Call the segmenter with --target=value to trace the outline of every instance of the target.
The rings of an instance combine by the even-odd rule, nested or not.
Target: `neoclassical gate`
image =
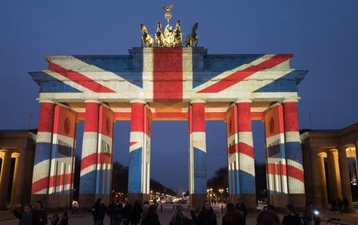
[[[131,120],[130,138],[129,183],[129,199],[142,201],[147,200],[149,195],[150,165],[150,152],[159,150],[150,148],[151,134],[151,122],[157,120],[176,120],[187,121],[189,125],[189,190],[192,204],[198,207],[206,197],[207,191],[206,135],[205,120],[224,120],[227,124],[227,149],[230,199],[235,202],[238,197],[243,198],[249,208],[256,208],[255,175],[253,145],[252,120],[262,120],[265,125],[267,178],[270,202],[278,206],[284,206],[288,201],[298,205],[303,205],[305,201],[305,193],[302,160],[297,113],[297,104],[298,100],[297,87],[308,71],[290,69],[291,54],[224,54],[210,55],[203,47],[188,47],[168,48],[147,47],[130,49],[128,55],[61,55],[45,57],[49,64],[48,70],[29,73],[40,86],[40,113],[32,189],[32,200],[42,199],[50,207],[66,206],[70,200],[70,194],[73,184],[75,134],[77,121],[84,120],[84,129],[82,153],[80,187],[80,204],[84,207],[91,207],[98,196],[108,200],[111,192],[111,186],[113,123],[118,120]]]

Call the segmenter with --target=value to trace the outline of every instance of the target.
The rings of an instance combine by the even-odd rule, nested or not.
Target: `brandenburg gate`
[[[229,192],[232,203],[240,196],[249,208],[256,208],[255,173],[253,145],[252,120],[261,120],[264,124],[265,133],[267,178],[270,202],[279,207],[289,202],[301,207],[305,202],[304,175],[297,112],[297,103],[300,98],[297,93],[297,87],[308,71],[294,69],[290,67],[291,54],[208,54],[204,47],[195,47],[191,41],[184,47],[167,46],[155,47],[145,40],[146,30],[142,30],[144,47],[137,47],[129,50],[129,55],[54,55],[45,57],[48,62],[48,68],[40,72],[29,72],[33,79],[40,87],[39,100],[40,110],[32,187],[32,201],[43,200],[49,209],[68,205],[70,192],[73,187],[74,171],[74,152],[77,122],[84,121],[84,129],[82,150],[79,201],[82,207],[91,207],[97,198],[109,199],[111,192],[113,141],[113,124],[120,120],[130,120],[129,177],[128,183],[129,199],[143,201],[148,200],[150,188],[151,151],[157,151],[161,149],[151,149],[151,121],[186,120],[189,125],[189,189],[191,204],[198,207],[206,199],[207,189],[206,128],[205,124],[207,120],[224,120],[227,124],[227,163],[229,175]],[[193,28],[192,35],[198,27],[197,23]]]

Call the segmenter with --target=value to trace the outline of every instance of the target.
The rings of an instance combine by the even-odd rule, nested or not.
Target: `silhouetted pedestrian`
[[[342,210],[346,213],[348,213],[349,209],[349,202],[347,198],[345,197],[344,196],[343,202],[344,210]]]
[[[313,217],[312,206],[313,206],[312,203],[307,203],[305,206],[303,214],[303,219],[302,217],[303,223],[305,225],[310,225]]]
[[[140,222],[141,218],[141,213],[142,215],[143,210],[139,202],[137,201],[135,201],[132,208],[131,219],[131,225],[136,225]]]
[[[148,209],[148,212],[145,218],[145,221],[143,223],[146,225],[161,225],[161,223],[160,223],[158,214],[156,213],[157,207],[156,205],[150,205]]]
[[[247,208],[245,204],[243,202],[241,198],[239,198],[237,203],[235,207],[236,209],[237,210],[241,210],[239,211],[243,212],[242,225],[246,225],[246,218],[248,214]]]
[[[35,209],[32,213],[33,223],[33,225],[46,225],[48,223],[47,214],[44,209],[42,202],[39,200],[35,202]]]
[[[68,213],[66,212],[64,212],[58,224],[59,225],[68,225],[68,219],[69,221]]]
[[[283,219],[282,222],[283,225],[299,225],[301,224],[301,220],[297,212],[296,211],[295,207],[291,204],[287,204],[285,208],[285,212],[286,214]]]
[[[216,215],[211,206],[210,201],[205,201],[198,215],[197,220],[197,225],[217,225],[217,220]]]
[[[280,225],[280,221],[278,216],[277,213],[273,211],[268,209],[260,212],[257,217],[256,224],[257,225]]]
[[[129,201],[127,199],[125,203],[125,204],[122,210],[122,217],[123,225],[129,225],[130,223],[132,208],[132,207]]]
[[[343,213],[343,201],[339,198],[338,197],[337,204],[338,208],[341,214]]]
[[[24,212],[22,212],[22,213],[15,209],[16,210],[13,210],[14,215],[16,218],[20,219],[19,225],[30,225],[34,224],[32,222],[33,219],[32,218],[31,205],[24,205]]]
[[[103,225],[103,223],[106,213],[106,205],[105,207],[104,203],[101,198],[98,198],[94,205],[92,209],[92,213],[94,221],[94,225]]]
[[[196,224],[196,218],[195,214],[194,209],[185,209],[182,205],[178,204],[176,206],[169,224],[172,225],[192,225]]]
[[[226,212],[222,219],[222,225],[239,225],[243,224],[243,213],[239,210],[235,210],[235,207],[233,203],[227,203],[226,206]]]
[[[51,217],[53,218],[49,218],[51,222],[51,225],[58,225],[59,219],[58,213],[53,213],[55,214]]]

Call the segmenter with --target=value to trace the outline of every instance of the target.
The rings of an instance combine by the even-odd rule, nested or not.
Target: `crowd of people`
[[[157,212],[157,204],[155,203],[150,205],[146,200],[142,206],[137,200],[133,204],[128,200],[123,202],[113,199],[107,207],[102,199],[98,198],[91,210],[93,217],[94,225],[103,225],[106,215],[109,217],[110,225],[141,225],[161,225]],[[317,225],[321,222],[319,218],[313,214],[313,208],[311,203],[307,203],[303,213],[303,217],[300,217],[292,203],[285,206],[285,215],[281,222],[278,216],[276,209],[273,205],[268,205],[265,210],[259,213],[256,220],[256,225],[308,225],[313,224]],[[197,215],[195,209],[190,207],[186,208],[179,204],[176,206],[171,218],[169,225],[217,225],[217,217],[211,205],[210,201],[205,201]],[[52,215],[49,219],[41,201],[36,201],[34,209],[29,205],[24,205],[24,211],[13,210],[14,215],[20,219],[19,225],[44,225],[48,224],[55,225],[68,225],[69,218],[66,211],[60,218],[57,212]],[[222,218],[222,225],[246,225],[246,218],[248,214],[248,210],[240,197],[235,205],[232,203],[227,203],[225,208],[227,210]]]
[[[48,218],[47,212],[44,209],[43,205],[41,201],[37,201],[36,200],[35,205],[34,209],[30,204],[24,205],[24,209],[22,213],[16,209],[13,210],[14,216],[20,220],[19,225],[46,225],[50,222],[51,225],[68,225],[68,220],[69,220],[67,212],[64,212],[62,216],[60,218],[57,212],[52,217]]]

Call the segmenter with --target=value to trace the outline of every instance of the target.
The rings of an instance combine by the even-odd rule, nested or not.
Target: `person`
[[[94,222],[94,225],[103,225],[104,218],[106,213],[106,205],[105,207],[104,203],[101,198],[98,198],[94,205],[92,209],[92,213]]]
[[[280,225],[280,221],[278,216],[277,213],[272,210],[268,209],[268,210],[261,211],[258,215],[256,221],[256,225]]]
[[[338,197],[337,204],[338,208],[341,214],[343,213],[343,201],[339,198]]]
[[[227,213],[223,216],[222,221],[222,225],[240,225],[243,223],[242,216],[243,218],[243,213],[239,210],[235,210],[235,207],[233,203],[227,203],[226,206]]]
[[[16,218],[20,219],[19,225],[32,225],[32,218],[31,205],[27,204],[25,205],[24,206],[24,212],[20,213],[17,209],[13,210],[13,213]]]
[[[333,211],[335,214],[335,212],[337,209],[337,203],[335,199],[332,199],[331,203],[331,207],[330,211]]]
[[[139,202],[137,201],[135,201],[132,209],[131,218],[131,225],[136,225],[140,222],[141,218],[141,213],[142,215],[143,210]]]
[[[125,203],[125,205],[122,210],[122,217],[123,225],[129,225],[131,217],[131,214],[132,208],[130,203],[129,200],[126,200]]]
[[[46,225],[48,223],[47,214],[44,209],[42,202],[39,200],[38,199],[35,203],[35,209],[32,213],[33,225]]]
[[[158,214],[156,213],[157,209],[157,206],[155,205],[150,205],[148,209],[148,212],[145,218],[145,221],[143,223],[146,225],[161,225],[161,223],[160,223]]]
[[[277,215],[277,211],[275,206],[271,204],[268,204],[266,208],[266,210],[270,210],[276,213]]]
[[[68,219],[69,221],[68,213],[66,212],[64,212],[58,224],[59,225],[68,225]]]
[[[343,198],[343,202],[344,210],[342,210],[346,213],[348,213],[349,209],[348,211],[349,206],[349,202],[347,198],[345,197]]]
[[[210,201],[206,201],[208,200],[204,201],[203,205],[198,215],[197,220],[197,225],[217,225],[217,220],[216,215],[213,210],[211,206]]]
[[[196,217],[194,209],[189,208],[187,209],[186,209],[181,205],[180,204],[176,206],[169,224],[172,225],[192,225],[196,224]],[[187,211],[191,212],[190,213],[190,215],[187,214]]]
[[[145,224],[146,217],[149,211],[149,202],[147,201],[145,201],[143,205],[143,213],[142,211],[141,217],[142,219],[140,224],[142,225],[146,225]]]
[[[247,208],[245,204],[243,202],[241,198],[239,198],[237,203],[235,207],[236,209],[237,210],[241,210],[239,211],[243,212],[242,225],[246,225],[246,218],[248,214]]]
[[[119,200],[112,199],[111,203],[108,208],[108,212],[110,217],[110,225],[117,225],[121,224],[122,218],[122,212],[123,206],[122,204],[117,201]]]
[[[53,218],[49,218],[51,222],[51,225],[58,225],[59,219],[58,213],[53,213],[55,214],[51,217]]]
[[[285,212],[286,214],[283,219],[282,222],[283,225],[299,225],[301,224],[301,220],[297,212],[296,211],[295,207],[291,204],[287,204],[285,207]]]
[[[306,203],[303,214],[303,219],[302,217],[303,223],[305,225],[310,225],[313,217],[312,210],[312,205],[313,207],[312,203]]]

